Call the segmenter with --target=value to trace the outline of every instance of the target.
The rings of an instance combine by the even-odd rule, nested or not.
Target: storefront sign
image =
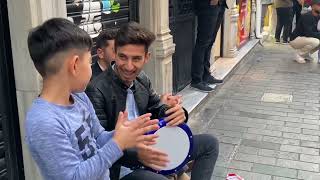
[[[239,4],[238,5],[239,12],[238,27],[238,37],[237,46],[240,47],[248,40],[250,34],[251,20],[251,0],[240,0]]]

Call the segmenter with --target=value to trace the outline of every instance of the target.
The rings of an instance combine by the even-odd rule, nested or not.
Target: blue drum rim
[[[191,155],[193,151],[193,135],[190,128],[184,123],[177,126],[178,127],[182,129],[187,133],[190,144],[190,145],[187,157],[185,159],[179,166],[173,169],[167,170],[165,170],[157,171],[150,168],[149,168],[150,170],[159,174],[166,175],[174,174],[174,173],[178,172],[178,170],[182,169],[191,159]],[[165,127],[167,124],[165,120],[163,119],[159,119],[159,123],[158,124],[160,128]],[[153,134],[157,131],[151,131],[153,132],[149,132],[148,134]]]

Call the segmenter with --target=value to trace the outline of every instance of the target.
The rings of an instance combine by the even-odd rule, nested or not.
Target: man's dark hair
[[[107,47],[109,44],[108,45],[108,40],[114,40],[117,34],[117,29],[106,29],[102,31],[98,36],[96,40],[96,47],[99,48]]]
[[[119,29],[115,39],[115,49],[117,52],[117,48],[120,47],[130,44],[139,45],[143,45],[145,46],[145,50],[147,53],[150,46],[155,39],[155,37],[154,33],[153,33],[139,25],[138,23],[134,22],[129,22],[128,24],[124,25]]]
[[[73,23],[66,19],[60,18],[54,18],[47,21],[35,28],[30,31],[28,37],[28,46],[30,55],[37,70],[43,77],[58,72],[60,67],[59,62],[51,62],[49,67],[48,63],[51,58],[58,53],[67,51],[73,49],[86,49],[91,50],[92,46],[92,40],[88,34],[83,30]]]

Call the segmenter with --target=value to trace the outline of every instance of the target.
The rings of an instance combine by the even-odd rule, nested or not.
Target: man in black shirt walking
[[[296,27],[296,28],[292,34],[290,45],[295,49],[297,50],[296,61],[299,63],[306,63],[306,59],[310,61],[314,59],[311,57],[311,53],[312,54],[318,50],[319,50],[320,44],[320,33],[317,28],[318,23],[320,19],[320,0],[312,0],[312,11],[302,15]]]

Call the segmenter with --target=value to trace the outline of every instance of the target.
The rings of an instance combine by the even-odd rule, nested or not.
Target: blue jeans
[[[201,134],[199,135],[194,135],[193,139],[194,141],[193,152],[191,156],[191,159],[195,161],[194,162],[191,174],[191,180],[210,180],[212,176],[215,165],[219,152],[219,143],[217,139],[213,136],[208,134]],[[146,170],[139,169],[134,171],[128,175],[121,179],[122,180],[140,180],[144,179],[149,180],[149,179],[156,180],[168,180],[165,176],[154,173],[150,171]]]

